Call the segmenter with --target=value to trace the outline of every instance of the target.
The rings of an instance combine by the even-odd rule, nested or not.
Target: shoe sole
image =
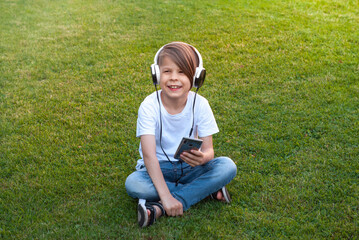
[[[231,198],[228,191],[225,186],[221,189],[222,191],[222,193],[226,201],[226,203],[231,203]]]
[[[137,209],[138,215],[138,223],[141,228],[148,226],[146,225],[148,221],[148,217],[147,208],[144,206],[146,205],[138,204],[138,211]]]

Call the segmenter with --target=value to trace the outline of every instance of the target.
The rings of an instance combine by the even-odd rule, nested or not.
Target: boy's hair
[[[169,57],[184,73],[189,79],[192,88],[193,84],[193,80],[196,69],[199,65],[199,60],[197,55],[193,47],[185,43],[179,42],[172,42],[163,47],[163,48],[158,57],[158,62],[159,66],[161,66],[163,58],[165,57]]]

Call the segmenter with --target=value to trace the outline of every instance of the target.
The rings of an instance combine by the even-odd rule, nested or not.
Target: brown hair
[[[193,47],[185,43],[179,42],[172,42],[163,47],[163,48],[158,57],[158,63],[160,67],[164,57],[168,57],[183,71],[185,75],[189,78],[191,86],[191,88],[193,84],[193,80],[196,68],[199,64],[199,60],[197,55]]]

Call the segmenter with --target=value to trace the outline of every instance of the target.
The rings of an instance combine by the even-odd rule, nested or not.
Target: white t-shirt
[[[158,91],[161,107],[162,129],[162,147],[171,161],[179,161],[173,157],[183,137],[188,137],[190,130],[192,126],[193,116],[192,110],[195,93],[191,91],[189,92],[187,102],[182,112],[174,115],[169,114],[163,106],[161,100],[161,90]],[[136,137],[139,137],[143,135],[155,135],[156,143],[156,154],[159,161],[168,161],[160,146],[160,130],[161,124],[159,106],[156,91],[145,98],[140,107],[138,113]],[[194,127],[192,135],[189,137],[193,138],[204,137],[212,135],[219,132],[213,113],[207,100],[203,97],[197,94],[194,112]],[[137,168],[144,164],[141,143],[139,149],[141,157],[137,163]]]

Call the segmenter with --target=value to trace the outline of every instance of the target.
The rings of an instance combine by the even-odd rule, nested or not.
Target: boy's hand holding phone
[[[188,138],[184,137],[179,145],[174,157],[174,158],[179,159],[184,161],[188,164],[193,167],[197,166],[202,165],[205,163],[204,154],[200,151],[201,145],[202,147],[203,140],[199,139]]]
[[[193,167],[202,165],[206,163],[204,156],[204,155],[200,150],[196,149],[191,149],[193,150],[183,152],[180,156],[181,156],[181,159],[188,164]]]

